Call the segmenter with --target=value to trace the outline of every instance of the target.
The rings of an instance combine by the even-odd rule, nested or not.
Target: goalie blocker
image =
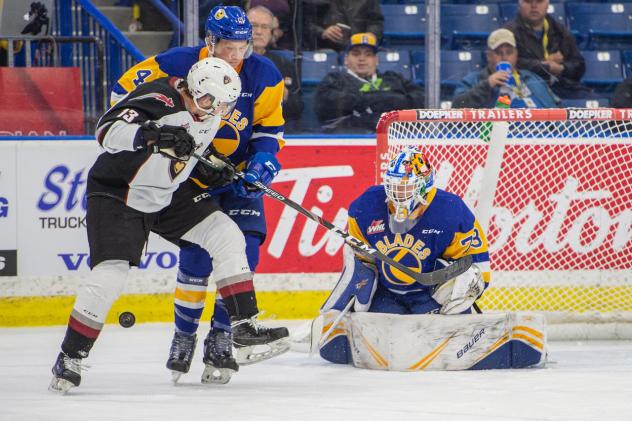
[[[544,316],[539,314],[516,313],[444,315],[427,314],[419,315],[403,315],[376,313],[354,312],[345,315],[320,348],[320,354],[324,359],[337,363],[349,363],[359,368],[398,371],[501,369],[530,367],[542,365],[546,362],[546,337]],[[336,310],[329,310],[324,316],[322,332],[326,332],[340,312]]]

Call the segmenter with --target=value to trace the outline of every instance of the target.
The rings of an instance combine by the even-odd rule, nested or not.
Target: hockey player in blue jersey
[[[321,310],[323,327],[313,331],[312,344],[318,343],[320,355],[328,361],[375,369],[412,371],[430,369],[454,370],[492,368],[521,368],[541,363],[545,357],[544,319],[540,316],[509,313],[494,315],[471,314],[472,307],[485,291],[490,281],[490,267],[487,238],[477,219],[460,197],[434,186],[434,171],[425,154],[419,149],[408,147],[397,153],[389,163],[382,185],[370,187],[349,206],[348,233],[416,272],[433,272],[456,260],[470,255],[473,263],[465,272],[442,284],[426,286],[384,262],[362,260],[346,246],[343,272],[339,281]]]
[[[242,84],[242,93],[232,114],[224,119],[213,143],[216,150],[230,159],[233,164],[244,171],[247,180],[264,182],[268,186],[281,168],[275,156],[283,145],[283,128],[282,103],[284,87],[283,79],[274,64],[266,58],[252,53],[252,28],[243,10],[235,6],[216,6],[210,13],[207,20],[205,45],[194,47],[178,47],[149,58],[129,69],[119,80],[113,89],[111,99],[113,103],[142,83],[161,77],[185,74],[193,63],[204,57],[211,56],[222,58],[237,70]],[[258,311],[252,281],[218,289],[211,329],[205,341],[204,360],[207,367],[219,375],[208,380],[215,382],[227,382],[238,366],[232,354],[231,342],[236,346],[239,363],[253,363],[289,350],[287,328],[269,328],[262,325],[256,319]],[[206,297],[205,288],[212,270],[212,262],[207,252],[196,245],[182,244],[179,259],[179,267],[175,297],[175,332],[167,364],[174,374],[174,380],[189,370],[196,342],[196,333]],[[239,180],[226,187],[210,191],[225,211],[238,225],[245,237],[250,268],[254,273],[259,260],[259,248],[266,236],[262,192]],[[249,319],[237,321],[229,319],[227,307],[252,308]],[[198,166],[191,179],[204,188],[204,167]],[[254,346],[267,344],[262,352],[254,353]],[[227,301],[220,297],[231,297]]]

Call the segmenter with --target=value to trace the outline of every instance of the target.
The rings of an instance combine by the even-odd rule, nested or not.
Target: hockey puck
[[[134,314],[130,312],[124,312],[119,315],[119,323],[122,327],[126,328],[130,328],[134,325],[136,320]]]

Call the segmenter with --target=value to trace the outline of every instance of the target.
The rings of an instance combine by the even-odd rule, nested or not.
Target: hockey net
[[[384,114],[378,125],[376,179],[379,183],[389,157],[405,146],[415,145],[425,150],[436,171],[436,186],[460,195],[474,212],[486,231],[489,241],[492,276],[491,286],[479,302],[484,311],[542,311],[558,337],[631,337],[632,330],[632,110],[600,109],[463,110],[404,110]]]

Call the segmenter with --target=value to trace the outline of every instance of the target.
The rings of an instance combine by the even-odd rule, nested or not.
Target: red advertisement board
[[[302,206],[340,227],[345,228],[349,204],[374,181],[375,147],[364,139],[351,139],[334,144],[326,141],[301,144],[284,148],[278,156],[284,170],[274,183],[272,187]],[[336,272],[340,270],[342,265],[341,252],[343,242],[339,237],[275,200],[266,197],[265,205],[268,233],[262,252],[261,261],[258,269],[258,273],[311,273]]]
[[[60,68],[16,68],[0,67],[0,135],[9,136],[33,136],[80,135],[85,133],[80,69],[72,67]]]

